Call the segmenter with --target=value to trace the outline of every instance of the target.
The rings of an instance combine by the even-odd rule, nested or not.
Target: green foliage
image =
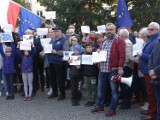
[[[17,3],[18,3],[23,6],[25,6],[25,4],[24,0],[12,0]]]

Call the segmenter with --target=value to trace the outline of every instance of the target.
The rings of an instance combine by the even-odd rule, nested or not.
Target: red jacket
[[[113,70],[113,69],[116,70],[120,67],[121,68],[123,68],[123,66],[125,62],[125,51],[126,53],[125,49],[126,45],[124,40],[122,38],[118,37],[119,38],[115,38],[112,44],[111,48],[111,52],[110,56],[111,54],[110,59],[110,69]]]

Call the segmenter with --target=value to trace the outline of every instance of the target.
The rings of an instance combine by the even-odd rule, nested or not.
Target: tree
[[[56,11],[57,17],[55,21],[54,19],[54,22],[62,26],[63,26],[64,30],[66,30],[68,25],[72,23],[76,23],[77,28],[80,28],[81,25],[89,25],[93,31],[94,28],[96,31],[96,26],[99,25],[108,23],[106,22],[111,20],[109,19],[113,17],[110,14],[111,10],[110,9],[106,9],[106,10],[102,7],[105,0],[39,0],[43,5],[47,6],[47,10],[49,10]]]

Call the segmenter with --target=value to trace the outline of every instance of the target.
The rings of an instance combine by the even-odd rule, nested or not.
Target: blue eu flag
[[[125,0],[118,0],[117,13],[118,11],[117,18],[117,26],[120,27],[118,28],[123,27],[127,28],[133,25],[133,22],[131,18],[127,7],[126,2]]]
[[[20,16],[20,21],[19,34],[20,36],[24,35],[25,31],[28,29],[35,30],[40,27],[42,19],[38,16],[34,14],[28,10],[24,8],[21,7]]]

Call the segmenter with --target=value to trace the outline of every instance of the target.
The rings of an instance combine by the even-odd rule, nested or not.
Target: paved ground
[[[117,115],[113,117],[105,117],[104,112],[93,114],[89,111],[93,108],[92,107],[88,108],[84,107],[86,101],[84,96],[82,100],[80,106],[71,106],[70,99],[70,93],[68,90],[66,100],[61,101],[57,101],[57,98],[53,99],[47,99],[46,97],[46,93],[37,92],[36,98],[35,96],[32,101],[23,101],[23,97],[19,96],[21,95],[17,93],[15,95],[15,99],[11,101],[7,101],[5,100],[5,96],[2,96],[0,99],[0,120],[139,120],[140,114],[139,115],[140,110],[138,106],[139,105],[136,105],[132,106],[132,109],[126,110],[119,110],[118,108]]]

